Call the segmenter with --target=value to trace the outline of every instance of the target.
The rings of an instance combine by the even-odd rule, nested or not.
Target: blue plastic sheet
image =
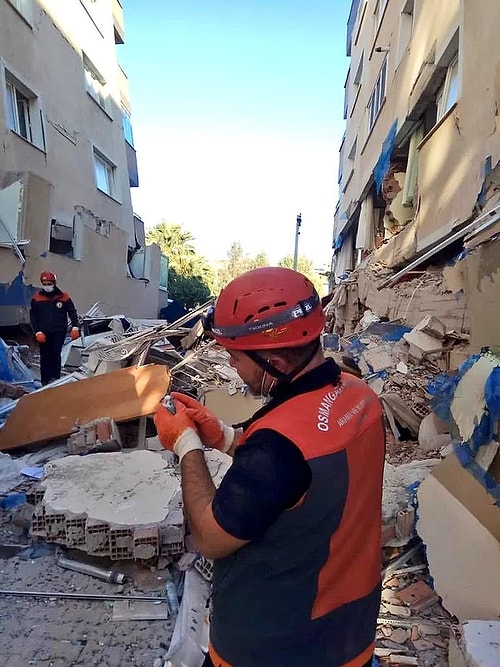
[[[490,474],[477,464],[475,459],[480,448],[496,438],[496,424],[500,418],[500,360],[499,365],[494,368],[486,380],[484,386],[485,410],[468,441],[454,442],[454,451],[462,466],[466,468],[487,490],[490,495],[495,499],[496,504],[500,506],[500,485]],[[428,386],[428,390],[432,397],[430,403],[434,413],[450,426],[450,431],[453,424],[453,418],[451,414],[451,406],[457,385],[467,371],[477,362],[481,355],[475,355],[468,358],[460,367],[456,375],[443,374],[437,375]]]
[[[389,169],[391,156],[393,151],[397,128],[397,121],[394,121],[393,125],[392,125],[386,138],[383,143],[381,153],[374,168],[374,178],[378,193],[381,190],[382,182],[386,175]]]

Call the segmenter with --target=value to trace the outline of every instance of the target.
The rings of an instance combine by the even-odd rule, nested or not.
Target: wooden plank
[[[68,435],[75,426],[103,417],[109,417],[118,422],[153,414],[163,396],[168,392],[170,384],[170,374],[167,366],[152,364],[147,366],[127,368],[22,396],[0,432],[0,452],[54,439]]]

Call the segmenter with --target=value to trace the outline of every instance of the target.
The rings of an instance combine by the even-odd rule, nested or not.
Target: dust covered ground
[[[132,667],[152,667],[163,663],[162,657],[166,655],[172,632],[171,620],[137,621],[112,621],[112,602],[49,598],[19,597],[0,595],[0,639],[2,667],[22,667],[29,665],[61,667],[80,666],[121,667],[126,665]],[[53,553],[42,557],[24,560],[18,556],[0,559],[1,589],[104,594],[112,592],[119,594],[155,595],[159,592],[140,591],[133,585],[118,586],[82,574],[62,569],[56,563],[56,555]]]

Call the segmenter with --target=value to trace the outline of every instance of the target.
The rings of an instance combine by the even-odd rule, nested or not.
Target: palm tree
[[[147,232],[146,238],[148,243],[156,243],[160,248],[162,253],[168,257],[169,261],[169,266],[178,273],[189,273],[193,263],[200,260],[200,259],[193,244],[194,238],[191,233],[182,229],[182,225],[177,223],[169,223],[163,220]]]

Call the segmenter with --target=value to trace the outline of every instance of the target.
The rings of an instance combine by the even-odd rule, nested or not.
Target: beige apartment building
[[[500,44],[497,33],[500,23],[500,1],[490,0],[353,0],[347,29],[347,54],[351,61],[345,84],[345,108],[346,130],[340,149],[339,170],[339,199],[334,222],[331,287],[347,272],[368,261],[393,269],[395,278],[438,259],[448,260],[461,251],[463,240],[472,232],[497,233],[500,216]],[[483,248],[482,267],[489,263],[498,295],[499,243]]]
[[[158,317],[161,255],[158,246],[146,246],[143,221],[132,211],[130,188],[138,185],[137,164],[131,129],[127,77],[118,63],[119,47],[124,41],[123,11],[119,0],[0,0],[0,326],[28,322],[28,305],[42,270],[53,270],[57,275],[60,286],[71,294],[81,315],[98,301],[104,314],[123,313],[131,317]]]

